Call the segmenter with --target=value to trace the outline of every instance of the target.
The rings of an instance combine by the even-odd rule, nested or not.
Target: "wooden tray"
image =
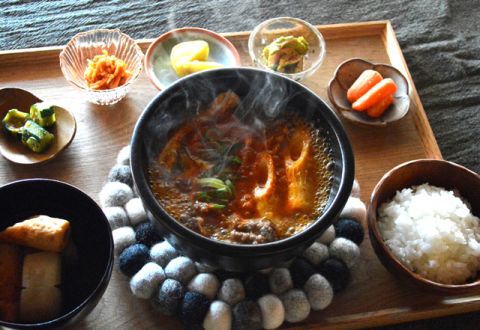
[[[39,97],[69,109],[75,114],[78,125],[77,135],[68,149],[56,159],[46,164],[35,166],[21,166],[0,158],[0,185],[21,178],[44,177],[66,181],[80,188],[98,201],[98,193],[103,184],[120,148],[128,144],[135,123],[142,110],[157,92],[143,73],[126,98],[118,104],[108,107],[97,106],[87,103],[77,89],[66,82],[60,71],[58,57],[61,47],[45,48],[0,52],[0,87],[19,87],[29,90]],[[316,74],[303,83],[327,101],[326,86],[338,64],[351,57],[360,57],[372,62],[391,63],[406,75],[411,87],[411,106],[409,114],[400,121],[385,128],[361,127],[345,122],[345,126],[353,145],[356,158],[356,174],[362,189],[362,200],[367,202],[372,189],[384,173],[396,165],[411,159],[424,158],[442,158],[391,25],[388,21],[319,26],[326,40],[327,52],[326,60]],[[335,296],[333,303],[325,311],[312,313],[304,323],[284,324],[285,329],[303,329],[354,328],[369,327],[480,310],[480,295],[464,297],[444,298],[424,294],[398,281],[385,270],[376,257],[367,236],[361,247],[361,260],[353,271],[353,280],[344,292]],[[115,270],[110,284],[103,298],[90,315],[75,328],[144,329],[176,329],[181,323],[175,318],[163,317],[155,313],[147,301],[137,300],[130,292],[127,279]],[[224,34],[239,50],[244,65],[251,65],[247,50],[248,32]],[[142,40],[138,42],[145,51],[151,40]]]

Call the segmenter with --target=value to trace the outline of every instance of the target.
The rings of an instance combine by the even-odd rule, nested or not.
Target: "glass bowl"
[[[263,49],[278,37],[283,36],[291,36],[298,37],[303,36],[307,41],[309,45],[308,50],[303,59],[303,71],[295,73],[288,73],[276,72],[294,80],[299,81],[309,77],[320,67],[324,59],[326,51],[326,47],[324,39],[321,33],[312,25],[300,19],[288,17],[280,17],[264,21],[255,28],[250,35],[248,42],[249,53],[255,66],[259,67],[266,70],[275,71],[266,65],[266,60],[263,56]]]
[[[118,29],[98,29],[77,34],[73,37],[60,54],[60,66],[66,80],[82,90],[86,93],[87,100],[95,104],[104,105],[110,105],[116,103],[125,97],[132,84],[138,77],[142,69],[143,52],[133,39],[123,33]],[[125,62],[128,70],[132,72],[132,75],[126,83],[113,89],[101,90],[94,90],[88,87],[87,83],[84,77],[84,73],[88,63],[88,59],[93,59],[95,55],[101,55],[103,50],[108,51],[109,55],[114,55]]]

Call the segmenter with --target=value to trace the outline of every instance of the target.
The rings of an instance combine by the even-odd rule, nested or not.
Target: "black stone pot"
[[[299,83],[274,73],[250,68],[229,68],[208,71],[191,75],[179,80],[156,96],[146,108],[136,124],[131,143],[131,164],[134,180],[141,198],[150,216],[151,220],[160,232],[176,249],[195,260],[232,271],[256,270],[281,265],[300,254],[333,223],[344,206],[349,196],[354,178],[354,159],[350,143],[344,129],[336,115],[324,101]],[[320,217],[308,228],[290,238],[264,244],[252,245],[229,244],[209,239],[183,226],[165,211],[155,197],[148,183],[148,167],[156,158],[168,139],[169,133],[183,123],[193,118],[199,110],[204,109],[218,94],[232,89],[242,100],[241,116],[256,116],[265,119],[283,115],[287,112],[293,111],[322,131],[330,145],[333,159],[333,184],[327,205]]]

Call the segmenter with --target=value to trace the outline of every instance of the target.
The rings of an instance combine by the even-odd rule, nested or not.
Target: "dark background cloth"
[[[188,26],[202,27],[220,32],[249,31],[265,19],[282,16],[298,17],[315,25],[374,20],[391,20],[434,133],[444,158],[465,166],[476,172],[480,171],[480,0],[382,0],[334,0],[283,1],[251,0],[240,1],[222,0],[198,1],[194,0],[128,1],[61,0],[45,1],[26,1],[0,0],[0,50],[18,49],[66,44],[76,33],[96,28],[117,28],[134,38],[154,38],[173,28]],[[394,329],[479,329],[480,312],[466,315],[416,322],[411,324],[388,327]]]

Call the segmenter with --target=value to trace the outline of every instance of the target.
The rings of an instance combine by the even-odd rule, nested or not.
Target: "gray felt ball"
[[[335,238],[335,229],[333,225],[330,225],[326,230],[317,240],[317,242],[327,245],[329,245]]]
[[[216,300],[211,304],[206,316],[203,322],[203,326],[205,330],[230,330],[232,322],[232,316],[231,307],[223,301]]]
[[[152,303],[155,309],[164,315],[174,315],[177,313],[178,307],[182,300],[185,292],[183,285],[179,282],[175,280],[166,278],[158,289],[157,293],[152,300]]]
[[[260,330],[262,327],[262,315],[258,304],[253,301],[249,300],[244,300],[235,305],[232,310],[232,330]]]
[[[357,180],[355,179],[353,183],[353,184],[351,192],[351,196],[359,198],[360,196],[360,186]]]
[[[155,292],[160,284],[164,281],[165,277],[165,273],[161,266],[153,262],[149,262],[142,267],[130,280],[130,288],[132,292],[136,297],[144,299],[149,299]]]
[[[165,273],[167,277],[177,280],[183,284],[187,284],[193,277],[196,273],[196,269],[193,261],[186,257],[180,256],[170,261],[165,268]]]
[[[215,275],[210,273],[200,273],[193,278],[188,285],[188,289],[191,291],[195,291],[204,295],[212,301],[215,297],[220,285],[219,281]]]
[[[339,216],[341,218],[351,218],[356,220],[361,223],[364,223],[366,220],[366,207],[364,203],[358,198],[354,197],[350,197],[347,201],[347,202],[344,208],[341,212]]]
[[[285,309],[285,319],[289,322],[293,323],[298,322],[305,320],[308,316],[310,312],[311,307],[309,303],[308,299],[304,291],[297,289],[291,289],[281,296],[281,299]]]
[[[285,318],[285,312],[283,304],[281,300],[275,295],[271,294],[267,294],[258,299],[258,304],[260,308],[262,315],[262,325],[264,329],[275,329],[279,327],[284,322]]]
[[[289,269],[285,268],[275,268],[272,272],[269,277],[269,282],[271,291],[275,294],[281,294],[293,288],[293,283]]]
[[[157,263],[163,267],[165,267],[170,261],[179,256],[179,254],[176,249],[172,246],[166,241],[163,241],[163,242],[155,244],[155,245],[151,247],[150,254],[150,258]]]
[[[110,207],[115,206],[124,206],[133,196],[133,192],[131,188],[127,185],[123,183],[119,182],[107,182],[100,192],[99,197],[102,208]]]
[[[133,180],[131,170],[129,166],[125,165],[117,165],[113,166],[109,173],[107,177],[108,182],[112,182],[116,181],[124,183],[130,186],[131,188],[133,185]]]
[[[129,144],[121,149],[117,156],[116,162],[120,165],[130,165],[130,154],[131,148]]]
[[[136,241],[135,236],[135,232],[132,227],[128,226],[126,226],[114,230],[113,229],[112,234],[114,245],[114,251],[116,255],[119,255],[123,250],[129,246],[134,244]]]
[[[242,283],[239,279],[232,278],[224,280],[218,292],[218,299],[223,301],[232,306],[239,302],[245,298],[245,291],[244,287]]]
[[[113,207],[107,207],[102,209],[109,223],[112,230],[114,230],[121,227],[128,226],[130,223],[126,213],[123,207],[120,207],[117,206]]]
[[[214,272],[217,268],[204,263],[195,262],[196,270],[197,268],[198,273],[210,273]]]
[[[342,237],[338,237],[330,245],[329,250],[330,256],[335,257],[344,261],[347,266],[351,268],[356,264],[360,256],[360,249],[355,243],[350,240],[346,239]]]
[[[307,281],[304,286],[307,297],[312,309],[316,311],[325,309],[332,302],[334,295],[333,289],[327,279],[319,274],[313,274]]]
[[[329,256],[328,248],[327,246],[323,244],[318,242],[314,242],[311,246],[306,249],[303,254],[303,257],[313,265],[315,266],[319,265],[322,261],[326,260]]]
[[[132,198],[132,199],[128,201],[125,205],[125,209],[128,216],[132,225],[134,226],[143,222],[147,220],[147,216],[142,202],[140,198]]]

